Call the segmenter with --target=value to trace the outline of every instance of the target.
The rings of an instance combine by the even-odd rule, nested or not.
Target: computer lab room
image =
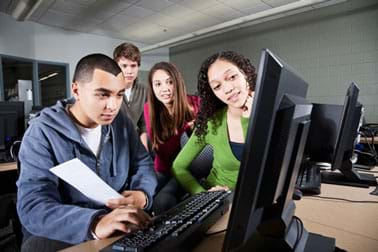
[[[152,252],[158,251],[231,252],[258,251],[277,252],[377,252],[378,245],[378,0],[36,0],[1,0],[0,8],[0,252],[45,252],[54,251],[77,252],[107,251]]]

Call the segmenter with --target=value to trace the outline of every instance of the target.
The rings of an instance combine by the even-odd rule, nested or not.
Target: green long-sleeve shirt
[[[227,122],[227,116],[226,109],[223,109],[216,114],[216,121],[220,121],[220,125],[214,130],[215,126],[213,122],[209,121],[208,124],[208,132],[205,136],[204,143],[198,143],[198,138],[194,133],[192,135],[175,160],[172,169],[174,175],[184,189],[192,194],[204,191],[209,188],[205,188],[190,174],[189,167],[191,163],[207,144],[211,145],[213,149],[214,157],[211,171],[205,182],[205,187],[210,187],[218,185],[227,186],[231,189],[235,189],[240,166],[240,161],[236,158],[232,152],[228,137]],[[244,139],[246,137],[249,119],[241,117],[241,121],[244,135]]]

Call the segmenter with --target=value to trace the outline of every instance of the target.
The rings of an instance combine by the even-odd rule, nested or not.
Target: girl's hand
[[[226,191],[230,190],[227,186],[223,186],[217,185],[215,186],[210,188],[208,191],[217,191],[222,190]]]

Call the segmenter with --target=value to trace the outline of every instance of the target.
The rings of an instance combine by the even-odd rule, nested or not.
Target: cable
[[[18,158],[15,154],[13,150],[13,149],[16,144],[20,144],[22,142],[18,140],[16,141],[14,141],[11,146],[10,149],[10,154],[12,159],[15,160]]]
[[[357,149],[353,151],[359,154],[364,154],[369,155],[373,157],[375,155],[372,153],[359,150],[358,151]]]
[[[315,198],[326,199],[339,200],[348,202],[353,203],[378,203],[378,201],[364,201],[352,200],[340,198],[334,197],[321,196],[311,195],[313,196],[308,196],[306,197]]]
[[[222,230],[210,233],[208,233],[204,236],[210,236],[225,232],[228,230],[226,229],[224,229]]]
[[[360,171],[362,171],[366,173],[378,173],[378,171],[373,171],[361,168],[358,168],[356,167],[354,168]]]
[[[293,216],[293,220],[296,220],[297,230],[297,238],[295,242],[293,247],[293,251],[295,251],[301,239],[302,239],[304,227],[302,220],[296,216]]]
[[[374,139],[377,134],[378,136],[378,124],[366,124],[362,126],[361,126],[360,130],[361,134],[365,139],[368,146],[370,150],[375,157],[376,161],[378,161],[378,156],[377,152],[375,148]],[[368,137],[371,137],[371,143],[369,142]]]

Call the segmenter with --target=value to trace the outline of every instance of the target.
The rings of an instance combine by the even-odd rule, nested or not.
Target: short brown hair
[[[122,43],[115,48],[113,52],[113,59],[117,62],[120,58],[125,57],[125,58],[138,63],[138,66],[140,66],[141,60],[141,54],[139,48],[134,45],[135,44],[127,43]]]

